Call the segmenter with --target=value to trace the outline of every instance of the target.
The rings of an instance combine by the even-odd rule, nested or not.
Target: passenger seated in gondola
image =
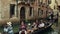
[[[32,28],[36,28],[37,26],[36,22],[33,22],[32,27]]]
[[[39,23],[38,24],[38,20],[35,21],[37,22],[33,22],[32,27],[33,28],[37,28]]]
[[[27,34],[26,27],[25,23],[22,21],[20,27],[20,29],[19,34]]]
[[[37,19],[36,21],[37,27],[39,23]]]
[[[44,20],[45,26],[48,26],[49,24],[49,22],[45,21]]]
[[[33,22],[32,27],[32,32],[35,30],[37,30],[37,26],[36,22]]]
[[[43,28],[45,25],[43,21],[41,19],[40,25],[39,23],[38,28]]]

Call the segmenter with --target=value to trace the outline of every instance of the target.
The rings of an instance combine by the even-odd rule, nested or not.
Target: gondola
[[[54,24],[53,23],[49,23],[42,28],[39,28],[35,29],[32,33],[30,29],[28,30],[30,31],[27,31],[28,34],[35,34],[44,30],[48,28],[52,28],[50,27]],[[19,32],[15,32],[17,33],[13,33],[15,34],[19,34]],[[25,34],[23,30],[22,32],[24,34]],[[29,32],[30,33],[28,33],[28,32]]]
[[[48,24],[43,27],[44,28],[39,28],[30,34],[35,34],[42,31],[48,29],[49,27],[50,29],[53,24],[54,23],[52,23],[48,23]]]

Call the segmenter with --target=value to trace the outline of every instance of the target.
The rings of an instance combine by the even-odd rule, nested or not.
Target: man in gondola
[[[33,21],[32,28],[37,28],[37,25],[35,21],[34,23]]]
[[[39,24],[39,21],[37,19],[36,22],[37,28]]]
[[[39,23],[38,28],[43,28],[45,25],[43,21],[41,19],[40,25]]]

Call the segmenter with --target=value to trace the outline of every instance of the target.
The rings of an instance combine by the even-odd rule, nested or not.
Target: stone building
[[[54,13],[55,16],[59,11],[60,9],[58,9],[60,5],[60,0],[51,0],[51,4],[48,6],[52,7],[50,8],[53,9]]]
[[[12,15],[13,15],[18,18],[21,19],[26,19],[39,18],[45,18],[47,14],[47,7],[51,1],[49,0],[0,0],[0,19],[7,19],[12,17]]]

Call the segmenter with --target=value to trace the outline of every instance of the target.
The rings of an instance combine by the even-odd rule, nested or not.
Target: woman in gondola
[[[22,21],[20,27],[20,29],[19,34],[27,34],[27,32],[26,29],[27,31],[25,23]]]

